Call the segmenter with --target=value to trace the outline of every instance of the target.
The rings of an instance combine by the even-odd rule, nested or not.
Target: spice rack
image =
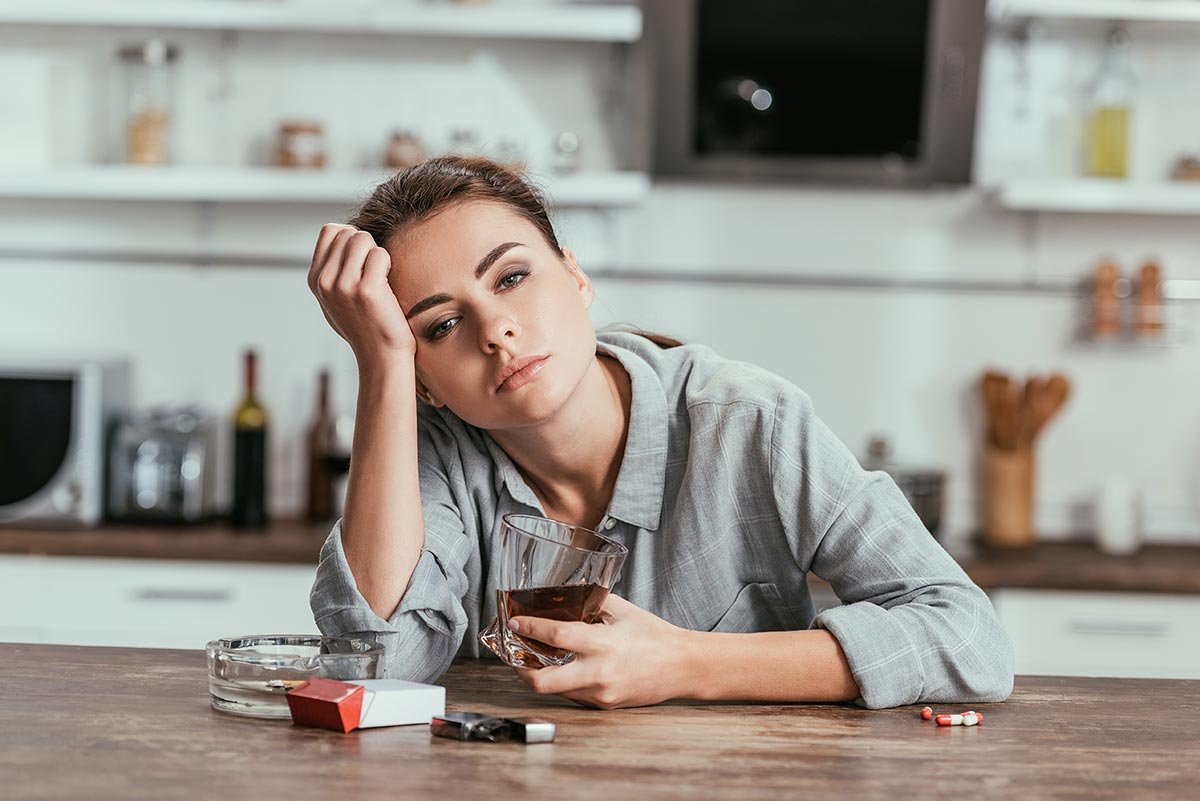
[[[1200,281],[1163,281],[1157,285],[1156,300],[1149,304],[1139,300],[1137,284],[1124,277],[1117,278],[1107,297],[1104,290],[1097,290],[1097,282],[1101,280],[1098,272],[1096,276],[1082,282],[1078,302],[1077,325],[1073,341],[1081,345],[1128,350],[1136,350],[1170,348],[1186,344],[1191,340],[1191,332],[1182,307],[1176,301],[1188,296],[1186,292],[1175,292],[1178,285],[1200,284]],[[1157,324],[1149,328],[1148,323]]]

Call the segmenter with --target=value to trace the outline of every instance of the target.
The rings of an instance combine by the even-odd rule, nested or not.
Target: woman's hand
[[[350,226],[330,223],[321,228],[308,275],[308,285],[316,297],[329,324],[352,348],[360,364],[385,362],[396,354],[416,354],[416,341],[387,279],[391,266],[390,253],[377,245],[370,234]]]
[[[601,614],[602,623],[564,622],[526,616],[513,617],[509,627],[522,635],[550,645],[575,651],[577,655],[574,661],[566,665],[536,669],[516,669],[517,674],[537,693],[561,695],[584,705],[607,709],[652,705],[684,694],[687,684],[685,643],[688,632],[614,595],[609,595]]]

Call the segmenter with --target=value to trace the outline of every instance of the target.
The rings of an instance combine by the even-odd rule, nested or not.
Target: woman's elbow
[[[962,700],[978,702],[1000,702],[1009,698],[1014,688],[1014,650],[1011,639],[997,622],[990,637],[983,638],[979,645],[972,649],[974,657],[971,661],[971,669],[964,671],[969,697]]]

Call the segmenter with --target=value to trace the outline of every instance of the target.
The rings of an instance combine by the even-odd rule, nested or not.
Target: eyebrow
[[[480,280],[499,259],[512,248],[525,246],[519,242],[505,242],[495,247],[481,259],[474,271],[476,280]],[[453,300],[452,296],[444,293],[440,293],[428,297],[416,303],[406,315],[406,319],[410,319],[430,309]]]

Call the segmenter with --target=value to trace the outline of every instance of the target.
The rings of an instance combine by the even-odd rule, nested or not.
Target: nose
[[[521,329],[517,321],[507,314],[497,314],[481,327],[480,336],[480,348],[486,353],[491,354],[520,335]]]

